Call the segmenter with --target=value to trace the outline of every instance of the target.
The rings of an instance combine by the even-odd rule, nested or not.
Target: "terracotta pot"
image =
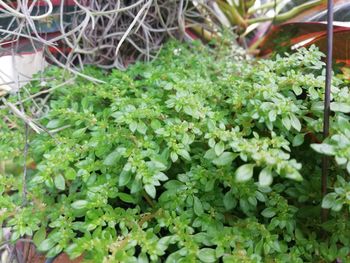
[[[27,252],[27,261],[24,262],[29,263],[45,263],[49,261],[49,262],[54,263],[79,263],[83,262],[83,258],[82,256],[77,258],[71,261],[67,255],[68,254],[63,253],[61,254],[52,261],[50,261],[43,255],[37,252],[34,245],[30,244],[32,245],[25,245],[28,247],[24,248]]]

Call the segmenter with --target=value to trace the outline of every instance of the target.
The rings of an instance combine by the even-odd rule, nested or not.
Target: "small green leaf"
[[[276,121],[276,117],[277,115],[275,110],[271,110],[268,115],[269,117],[270,122],[275,122]]]
[[[203,248],[198,251],[197,256],[201,261],[205,263],[209,263],[216,262],[217,258],[216,259],[216,254],[215,249],[209,248]]]
[[[194,211],[197,216],[201,216],[204,212],[202,204],[199,198],[195,196],[194,197],[194,201],[193,205]]]
[[[319,111],[319,112],[324,110],[324,103],[321,101],[316,101],[318,102],[314,102],[311,107],[312,112],[313,111],[317,111],[315,112]]]
[[[349,113],[350,113],[350,105],[346,103],[340,102],[332,102],[330,105],[331,110],[336,112]]]
[[[142,190],[142,183],[141,181],[136,179],[135,181],[134,179],[131,185],[130,193],[133,194],[138,192]]]
[[[58,244],[52,248],[48,251],[46,255],[48,258],[52,258],[58,255],[63,249],[61,245],[59,244]]]
[[[216,143],[214,139],[212,138],[211,138],[208,140],[208,144],[210,148],[214,148]]]
[[[206,152],[204,156],[205,159],[212,160],[216,158],[217,157],[215,152],[214,149],[210,149],[207,151]]]
[[[296,147],[302,145],[304,141],[304,134],[297,134],[294,138],[292,143],[293,147]]]
[[[149,263],[149,261],[147,255],[144,253],[142,253],[138,256],[137,263]]]
[[[287,178],[298,181],[302,181],[303,179],[303,178],[300,173],[296,170],[295,170],[293,171],[292,171],[286,174],[286,178]]]
[[[65,174],[65,178],[69,179],[67,180],[72,180],[76,179],[77,174],[76,173],[75,169],[74,169],[70,167],[69,166],[66,170]]]
[[[342,208],[344,203],[343,203],[342,199],[336,199],[331,209],[332,210],[336,212],[339,212]]]
[[[80,246],[77,245],[77,243],[73,243],[66,247],[65,252],[71,256],[73,258],[79,257],[81,254],[80,250]]]
[[[54,181],[55,187],[59,190],[65,190],[65,181],[64,177],[60,174],[59,174],[54,177]]]
[[[265,217],[267,218],[271,218],[276,215],[276,211],[275,213],[274,208],[270,207],[265,209],[260,213]]]
[[[335,156],[335,159],[338,165],[345,165],[347,162],[348,161],[347,158],[339,156]]]
[[[335,193],[330,193],[328,194],[323,198],[322,203],[322,208],[327,209],[331,208],[334,204],[335,206],[336,197],[337,199],[337,194]]]
[[[155,119],[156,120],[152,120],[151,123],[151,127],[153,130],[157,130],[157,129],[161,128],[161,122],[160,121]]]
[[[215,130],[216,126],[214,121],[210,119],[207,121],[207,126],[209,131],[211,131]]]
[[[213,160],[213,163],[218,166],[223,166],[231,164],[233,160],[237,157],[237,154],[230,152],[223,152],[219,157]]]
[[[20,231],[15,231],[11,233],[11,241],[13,242],[17,241],[20,237],[21,236],[19,232]]]
[[[255,166],[254,164],[245,164],[241,166],[236,170],[236,180],[239,182],[243,182],[247,181],[251,179],[253,175],[253,171]]]
[[[61,122],[59,119],[52,119],[54,120],[50,120],[46,126],[48,129],[53,129],[59,127]]]
[[[120,151],[116,150],[114,151],[107,156],[104,160],[103,164],[109,166],[115,165],[121,157]]]
[[[169,179],[167,175],[162,172],[157,172],[159,173],[155,174],[154,178],[155,178],[160,181],[165,181]]]
[[[214,149],[217,156],[219,156],[224,152],[225,146],[223,142],[221,140],[220,142],[216,144]]]
[[[160,158],[156,159],[157,158],[152,158],[152,160],[145,163],[147,164],[147,165],[152,171],[157,170],[162,171],[166,170],[167,166],[166,167],[166,162],[164,163]]]
[[[180,150],[176,153],[185,159],[189,161],[191,161],[191,158],[188,152],[189,151],[184,150],[186,149],[182,149]]]
[[[301,124],[299,120],[294,114],[290,114],[290,122],[293,128],[297,130],[298,131],[302,130],[301,129]]]
[[[236,207],[237,203],[237,201],[231,192],[232,191],[228,191],[224,196],[223,201],[224,205],[226,209],[226,210],[230,210]]]
[[[57,244],[57,242],[50,238],[47,239],[46,238],[43,242],[42,241],[38,247],[38,250],[41,251],[47,251],[49,250]]]
[[[179,250],[178,251],[171,253],[167,258],[165,262],[166,263],[173,263],[182,262],[179,260],[184,259],[182,255],[181,257],[181,252],[183,251]]]
[[[190,139],[189,135],[188,135],[186,132],[183,136],[181,141],[183,145],[189,145]]]
[[[271,170],[269,168],[265,168],[260,172],[259,177],[259,182],[260,186],[264,187],[267,186],[271,185],[271,184],[273,180],[273,178]]]
[[[334,147],[332,145],[325,143],[321,143],[323,144],[311,144],[311,148],[312,148],[317,152],[327,155],[334,155],[335,153]]]
[[[120,173],[119,180],[119,186],[124,186],[128,184],[131,178],[131,175],[133,175],[129,172],[124,170]]]
[[[224,247],[220,246],[217,246],[215,250],[216,257],[218,258],[222,257],[225,253],[225,251]]]
[[[194,113],[192,107],[188,106],[184,106],[183,110],[184,110],[185,113],[191,116],[191,114],[194,118],[195,117],[193,113]]]
[[[136,131],[137,127],[138,123],[137,125],[137,122],[133,121],[129,124],[129,129],[134,133]]]
[[[290,121],[289,117],[283,117],[282,119],[282,123],[284,127],[288,130],[290,130],[291,126],[291,119]]]
[[[88,201],[84,200],[78,200],[76,201],[71,204],[72,208],[78,210],[86,208],[88,204]]]
[[[176,152],[172,152],[170,153],[170,157],[172,161],[172,162],[176,162],[178,160],[178,156]]]
[[[237,260],[236,256],[225,254],[222,258],[222,262],[225,263],[229,263],[236,262]]]
[[[145,190],[147,194],[153,198],[157,197],[156,196],[156,190],[155,186],[150,184],[146,184],[144,187]]]
[[[147,128],[147,127],[144,122],[140,121],[137,125],[137,131],[142,134],[146,134]]]
[[[135,203],[135,200],[133,196],[125,193],[118,193],[117,195],[123,202],[130,203]]]
[[[33,237],[33,241],[36,246],[38,246],[45,240],[46,236],[46,229],[43,225],[34,235]]]
[[[297,96],[301,95],[303,90],[301,87],[294,85],[292,88],[294,92]]]
[[[82,129],[78,129],[73,132],[72,135],[73,138],[80,138],[85,132],[87,128],[80,128]]]

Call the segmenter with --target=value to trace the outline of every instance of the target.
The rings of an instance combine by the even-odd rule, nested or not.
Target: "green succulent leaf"
[[[237,181],[240,182],[244,182],[249,180],[253,177],[253,173],[255,165],[256,164],[245,164],[241,166],[236,170],[235,176]]]
[[[154,185],[148,184],[144,186],[146,193],[153,198],[157,197],[156,196],[156,189]]]
[[[65,190],[65,180],[63,176],[61,175],[63,174],[58,174],[54,177],[54,181],[55,187],[59,190]]]
[[[88,201],[84,200],[78,200],[76,201],[71,204],[72,208],[77,210],[84,209],[87,207],[88,203]]]
[[[57,242],[50,238],[48,238],[41,242],[39,246],[38,245],[38,250],[41,251],[47,251],[54,247]]]
[[[204,248],[200,250],[199,251],[197,254],[198,258],[203,262],[207,263],[216,262],[216,254],[214,249],[208,248]]]
[[[118,160],[119,160],[121,156],[120,152],[116,150],[117,151],[114,151],[108,155],[107,156],[104,161],[103,163],[106,165],[110,166],[115,165]]]
[[[194,199],[194,203],[193,205],[194,211],[197,216],[201,216],[204,212],[202,203],[198,197],[194,196],[193,201]]]
[[[213,163],[218,166],[224,166],[232,164],[233,160],[237,157],[237,154],[230,152],[223,152],[220,156],[213,160]]]
[[[271,170],[269,168],[265,168],[262,170],[261,171],[259,175],[259,184],[264,187],[265,186],[269,186],[271,185],[273,180],[273,176]]]
[[[274,217],[276,214],[275,210],[272,208],[267,208],[265,209],[260,213],[265,217],[268,218]]]
[[[322,203],[322,208],[329,209],[333,207],[336,203],[337,194],[335,193],[330,193],[328,194],[323,198]]]
[[[336,112],[349,113],[350,113],[350,104],[346,103],[338,102],[332,102],[330,106],[331,110]]]

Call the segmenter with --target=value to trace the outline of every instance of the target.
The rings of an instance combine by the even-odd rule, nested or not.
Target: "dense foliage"
[[[34,164],[27,168],[27,202],[23,206],[21,173],[15,169],[5,169],[0,176],[0,220],[4,226],[11,227],[13,242],[22,236],[32,236],[39,250],[53,256],[64,251],[74,258],[82,254],[92,262],[222,262],[330,262],[336,259],[350,260],[350,224],[348,217],[350,198],[349,174],[350,170],[350,125],[348,113],[350,109],[350,96],[348,88],[338,79],[333,80],[331,137],[321,145],[324,79],[322,55],[315,47],[272,60],[250,61],[238,61],[236,54],[229,50],[210,50],[198,44],[191,48],[171,42],[153,63],[138,63],[125,72],[115,71],[109,74],[90,68],[87,73],[106,80],[105,84],[95,84],[81,79],[51,92],[49,112],[42,116],[41,122],[52,132],[37,134],[30,131],[28,156]],[[9,159],[18,164],[22,162],[24,140],[23,125],[5,109],[2,114],[0,137],[1,160]],[[323,206],[331,209],[328,222],[321,223],[320,165],[322,155],[318,153],[335,156],[335,162],[331,161],[330,192],[323,201]],[[50,76],[65,75],[63,71],[54,68],[46,74]],[[30,92],[36,92],[44,87],[34,82]],[[28,112],[36,107],[28,100],[24,105]],[[53,87],[57,81],[51,79],[44,88]]]

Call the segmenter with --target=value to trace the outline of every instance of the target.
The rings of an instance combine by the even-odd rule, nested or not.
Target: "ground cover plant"
[[[38,249],[51,257],[63,251],[73,258],[83,254],[87,262],[329,262],[336,260],[350,261],[350,224],[348,218],[350,199],[349,173],[350,169],[350,96],[348,88],[341,79],[334,78],[332,90],[331,136],[322,144],[322,130],[324,75],[323,55],[315,48],[301,49],[293,55],[277,56],[272,60],[243,60],[230,48],[210,49],[198,43],[188,46],[173,42],[163,48],[157,59],[150,63],[137,63],[124,72],[116,71],[108,73],[89,67],[85,73],[104,80],[106,84],[96,84],[80,78],[51,92],[48,112],[35,114],[48,132],[36,133],[29,129],[27,161],[22,159],[26,138],[25,127],[20,120],[11,115],[9,108],[1,108],[0,158],[5,164],[0,177],[0,223],[11,228],[12,240],[32,238]],[[321,155],[332,155],[328,195],[321,201]],[[57,80],[53,79],[42,85],[36,82],[22,92],[34,93],[57,85]],[[34,118],[36,104],[28,100],[22,104],[27,113]],[[46,73],[48,78],[67,74],[62,69],[52,68]],[[321,223],[320,218],[321,206],[330,209],[328,221]],[[28,163],[24,181],[23,174],[16,164]],[[6,98],[14,105],[23,95]]]

